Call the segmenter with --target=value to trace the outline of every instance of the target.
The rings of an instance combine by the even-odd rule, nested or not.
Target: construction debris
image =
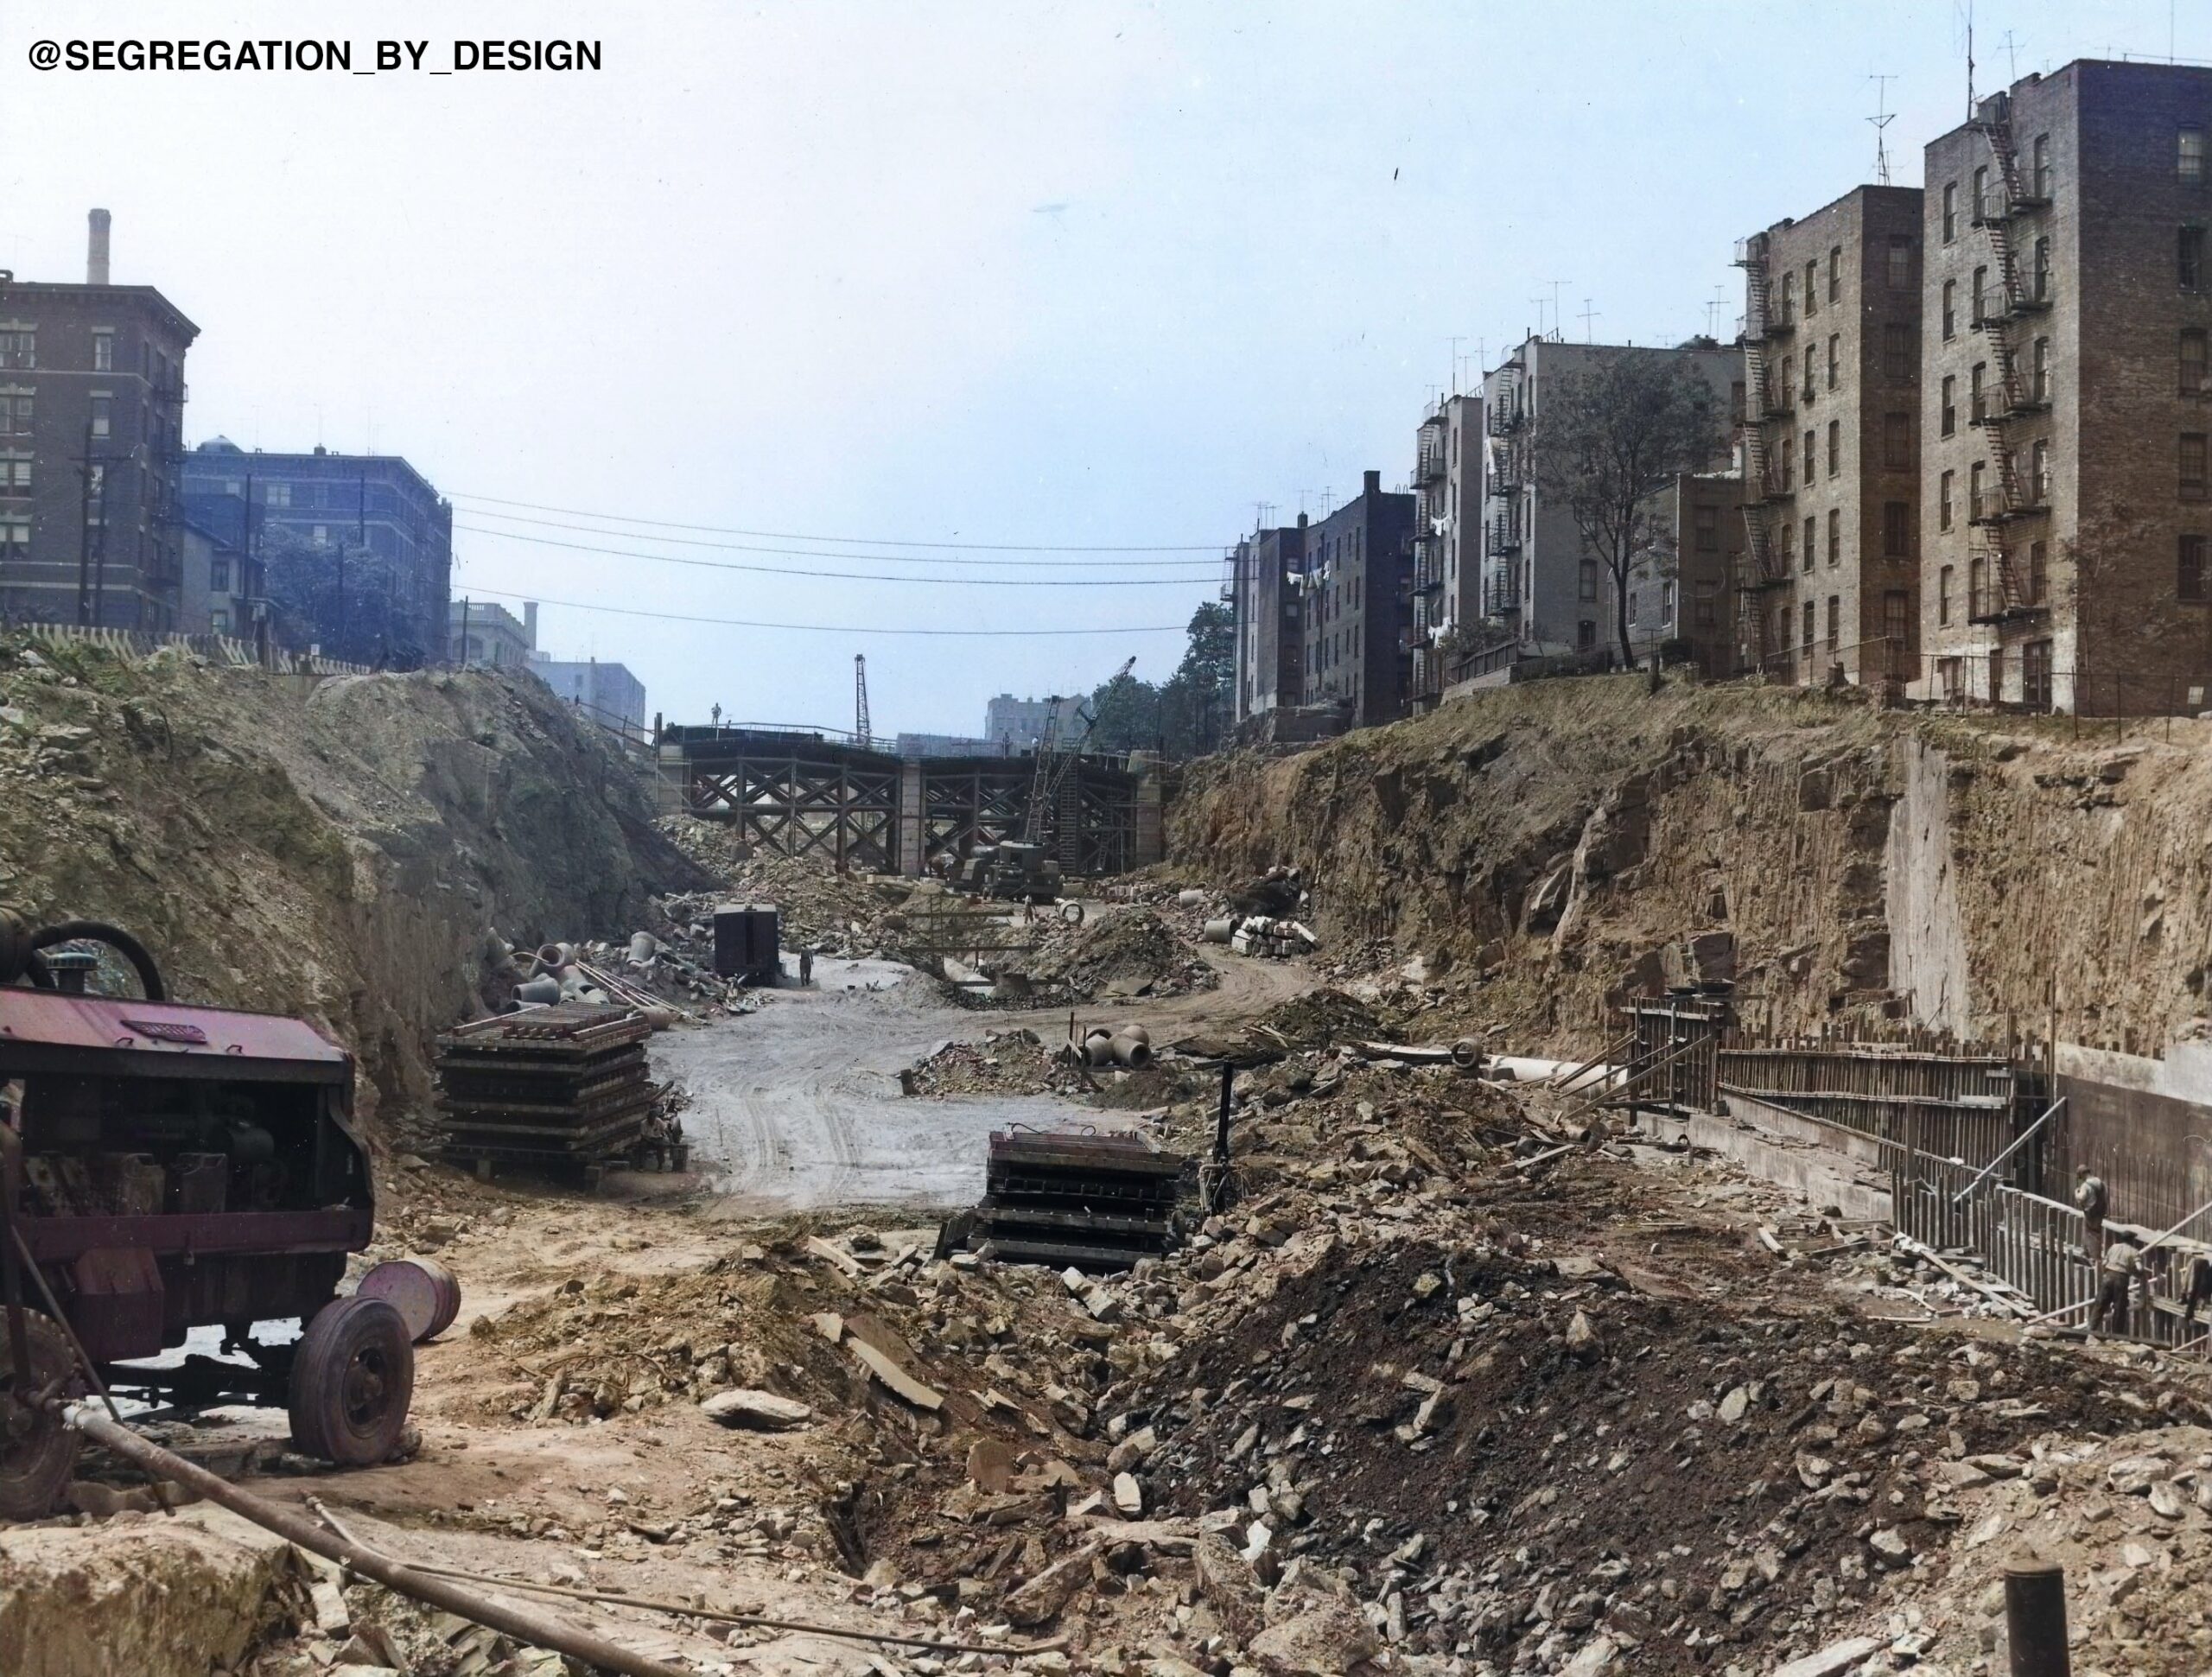
[[[1185,1161],[1181,1155],[1163,1151],[1141,1133],[1092,1134],[1017,1129],[993,1132],[988,1142],[986,1194],[973,1210],[950,1225],[942,1248],[964,1249],[986,1258],[1076,1266],[1079,1271],[1118,1269],[1166,1250],[1173,1236],[1175,1202]]]
[[[654,1115],[656,1089],[648,1078],[644,1044],[651,1027],[640,1015],[627,1009],[564,1001],[458,1026],[438,1038],[439,1106],[445,1121],[444,1156],[486,1173],[500,1165],[580,1173],[591,1184],[612,1163],[652,1163],[681,1171],[689,1163],[679,1121]]]

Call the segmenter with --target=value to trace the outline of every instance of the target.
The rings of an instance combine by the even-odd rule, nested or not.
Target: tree
[[[423,645],[419,619],[403,607],[404,581],[395,562],[367,548],[344,543],[315,544],[288,529],[272,526],[261,533],[259,546],[277,632],[286,640],[302,646],[319,645],[326,655],[338,659],[400,668],[418,668],[442,650]]]
[[[1176,756],[1205,755],[1217,747],[1232,708],[1235,673],[1235,621],[1230,607],[1218,602],[1205,602],[1198,607],[1188,625],[1186,651],[1175,673],[1160,689],[1161,733],[1168,753]]]
[[[1662,530],[1648,499],[1684,473],[1702,468],[1721,445],[1719,401],[1694,363],[1663,349],[1610,353],[1589,372],[1563,375],[1547,380],[1534,423],[1532,472],[1539,492],[1571,516],[1587,553],[1605,567],[1612,580],[1617,633],[1624,664],[1635,662],[1629,627],[1628,594],[1630,577],[1641,559],[1658,563],[1657,540]]]
[[[1115,753],[1157,749],[1161,737],[1160,694],[1153,684],[1128,674],[1118,675],[1095,689],[1087,706],[1094,719],[1084,747],[1095,752]]]

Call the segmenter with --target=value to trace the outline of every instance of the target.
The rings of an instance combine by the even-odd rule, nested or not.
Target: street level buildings
[[[535,650],[528,656],[527,667],[561,698],[604,726],[644,743],[651,738],[646,721],[646,690],[643,683],[621,663],[591,659],[557,659]],[[524,608],[534,615],[534,605]]]
[[[1418,427],[1414,483],[1417,503],[1414,549],[1412,688],[1416,709],[1434,704],[1449,677],[1446,666],[1456,645],[1481,616],[1480,543],[1485,454],[1480,395],[1454,394],[1440,398]]]
[[[536,650],[537,608],[536,601],[525,602],[520,617],[497,603],[464,598],[449,602],[447,661],[463,667],[481,666],[499,669],[522,669],[531,666]]]
[[[167,632],[179,625],[184,540],[178,491],[186,354],[199,328],[154,287],[111,283],[109,214],[92,211],[86,276],[83,284],[0,280],[0,609],[12,619]]]
[[[1921,428],[1922,196],[1918,188],[1864,185],[1802,218],[1782,221],[1744,241],[1737,255],[1746,277],[1743,426],[1747,565],[1736,595],[1734,638],[1743,668],[1798,683],[1906,681],[1916,667]]]
[[[1416,502],[1413,493],[1382,492],[1378,471],[1369,470],[1360,494],[1306,528],[1304,586],[1301,591],[1305,703],[1345,706],[1353,727],[1384,722],[1408,715],[1412,696],[1414,560],[1412,549]]]
[[[1041,698],[1017,698],[1007,692],[988,701],[984,737],[996,744],[1008,744],[1016,755],[1036,746],[1044,735],[1048,721],[1056,721],[1058,737],[1070,740],[1084,727],[1078,711],[1087,695]]]
[[[1307,519],[1301,512],[1296,525],[1259,530],[1240,541],[1233,555],[1230,596],[1236,637],[1235,719],[1239,725],[1274,709],[1294,708],[1304,701],[1302,591]]]

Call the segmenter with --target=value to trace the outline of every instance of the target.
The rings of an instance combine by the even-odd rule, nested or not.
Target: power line
[[[484,534],[537,545],[696,568],[837,580],[853,580],[944,587],[1029,587],[1092,588],[1147,586],[1185,588],[1205,586],[1212,574],[1174,578],[1114,578],[1102,579],[963,577],[853,572],[768,565],[606,547],[467,524],[455,524],[456,530]]]
[[[1055,562],[1001,558],[966,558],[890,553],[856,553],[783,548],[750,543],[709,541],[694,537],[650,535],[642,531],[606,529],[559,520],[531,518],[524,515],[471,509],[471,516],[492,518],[511,523],[606,536],[648,540],[661,543],[811,559],[852,559],[874,562],[897,562],[912,564],[1042,568],[1054,563],[1094,569],[1181,568],[1196,575],[1211,573],[1211,561],[1184,559],[1075,559]],[[506,534],[510,532],[466,525],[482,533]]]
[[[774,539],[847,543],[861,546],[887,546],[945,549],[1028,552],[1124,553],[1131,552],[1219,552],[1220,542],[1183,544],[1115,544],[1089,545],[943,542],[785,532],[691,524],[543,505],[503,498],[454,493],[449,499],[596,518],[607,521]]]
[[[662,612],[555,599],[541,594],[481,588],[465,588],[463,597],[515,600],[601,613],[721,626],[863,635],[944,637],[1035,637],[1186,632],[1188,624],[1090,626],[1039,629],[949,629],[756,621]]]

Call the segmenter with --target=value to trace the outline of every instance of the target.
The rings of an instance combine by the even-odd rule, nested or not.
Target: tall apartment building
[[[1687,657],[1706,679],[1722,679],[1738,672],[1733,588],[1745,559],[1744,482],[1732,473],[1683,473],[1647,501],[1644,511],[1654,533],[1650,554],[1630,569],[1627,607],[1631,645],[1640,661],[1653,654]]]
[[[1535,480],[1533,446],[1535,425],[1548,381],[1588,376],[1611,356],[1677,356],[1707,380],[1716,394],[1721,417],[1714,435],[1714,458],[1724,455],[1735,390],[1744,376],[1738,352],[1707,341],[1674,348],[1578,345],[1536,336],[1522,344],[1502,366],[1486,375],[1481,397],[1489,461],[1483,492],[1482,614],[1513,630],[1522,650],[1532,654],[1599,651],[1615,640],[1611,573],[1587,549],[1570,512],[1541,493]]]
[[[186,353],[199,329],[153,287],[111,284],[109,213],[91,211],[86,279],[83,284],[0,280],[0,609],[14,618],[166,632],[178,626],[183,543],[177,485]]]
[[[1413,560],[1415,496],[1381,490],[1379,471],[1366,471],[1362,492],[1306,529],[1306,585],[1301,593],[1305,702],[1348,704],[1351,727],[1383,723],[1408,715],[1411,705]]]
[[[199,512],[207,502],[226,499],[251,510],[248,516],[261,558],[268,562],[267,538],[280,530],[315,547],[371,554],[377,562],[362,571],[385,589],[398,644],[382,649],[396,661],[435,661],[448,643],[453,515],[451,505],[405,458],[389,455],[345,455],[318,447],[308,453],[250,453],[220,435],[201,443],[183,459],[183,487]],[[293,627],[293,632],[342,657],[362,651],[363,648],[341,649],[341,627],[334,602],[330,620]]]
[[[1026,752],[1038,744],[1057,705],[1058,728],[1064,738],[1081,729],[1077,708],[1088,696],[1087,693],[1057,698],[1017,698],[1005,692],[987,702],[985,737],[997,745],[1010,741],[1014,753]]]
[[[1484,456],[1481,397],[1478,394],[1455,394],[1440,399],[1417,429],[1414,486],[1417,501],[1414,558],[1413,694],[1416,708],[1434,703],[1447,679],[1442,642],[1457,629],[1471,625],[1482,615],[1480,591],[1480,539]]]
[[[1916,669],[1922,196],[1916,188],[1863,185],[1802,219],[1786,219],[1743,241],[1737,256],[1747,285],[1744,350],[1746,563],[1736,599],[1735,638],[1743,667],[1806,683],[1827,682],[1838,670],[1849,683],[1907,681]]]
[[[2148,63],[2081,60],[1981,101],[1972,120],[1926,146],[1925,422],[1921,693],[2100,714],[2203,706],[2212,693],[2212,70]]]
[[[1296,525],[1260,530],[1240,541],[1234,555],[1230,592],[1236,645],[1235,716],[1239,723],[1272,709],[1298,706],[1303,697],[1303,646],[1301,636],[1301,589],[1307,518],[1302,512]]]

